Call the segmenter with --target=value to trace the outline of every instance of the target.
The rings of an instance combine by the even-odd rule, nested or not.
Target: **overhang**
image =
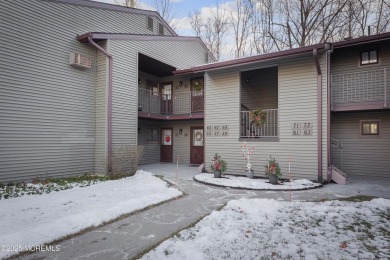
[[[295,48],[277,52],[264,54],[241,58],[225,61],[206,64],[205,65],[195,66],[191,68],[178,70],[177,70],[172,73],[176,75],[203,72],[209,70],[220,69],[253,63],[263,61],[287,57],[290,57],[303,54],[311,54],[315,48],[317,51],[321,51],[325,49],[325,44],[323,43],[307,46]],[[354,39],[349,39],[342,41],[332,43],[333,48],[341,48],[356,45],[380,41],[386,40],[390,39],[390,32],[388,33],[378,34],[370,36],[365,36]]]

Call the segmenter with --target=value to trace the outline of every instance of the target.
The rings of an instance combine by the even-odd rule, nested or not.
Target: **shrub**
[[[107,157],[105,161],[106,172],[110,179],[116,179],[120,178],[124,176],[130,176],[134,175],[138,168],[139,163],[144,153],[144,146],[128,145],[121,145],[121,146],[113,148],[111,153],[111,157]],[[111,167],[107,168],[109,164],[109,160],[111,163]]]

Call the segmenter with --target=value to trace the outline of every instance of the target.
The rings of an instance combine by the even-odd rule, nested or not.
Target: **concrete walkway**
[[[177,180],[177,187],[189,195],[153,208],[63,242],[59,244],[60,252],[39,252],[20,258],[37,260],[50,259],[129,259],[174,233],[186,227],[224,204],[229,200],[243,198],[271,198],[279,200],[289,200],[290,192],[268,191],[254,191],[238,190],[208,186],[195,182],[192,178],[197,172],[195,167],[188,167],[181,164]],[[336,198],[357,195],[369,195],[390,198],[389,182],[378,184],[360,180],[360,182],[353,182],[345,186],[330,184],[318,189],[292,192],[292,200],[307,200],[311,201],[330,198]],[[176,182],[176,165],[172,164],[143,165],[141,169],[160,175],[171,182]]]

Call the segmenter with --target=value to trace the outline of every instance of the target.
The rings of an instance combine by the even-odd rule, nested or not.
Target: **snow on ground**
[[[168,188],[167,183],[145,171],[138,171],[134,176],[118,180],[102,182],[88,187],[70,189],[53,193],[0,200],[0,243],[2,247],[0,251],[0,259],[15,253],[7,250],[15,246],[22,247],[35,246],[55,240],[67,235],[75,233],[85,228],[98,225],[127,213],[179,196],[181,192],[173,188]]]
[[[390,258],[389,238],[390,226],[389,218],[390,210],[390,200],[384,199],[375,199],[371,201],[361,202],[330,201],[322,202],[286,202],[267,199],[242,199],[230,201],[221,211],[214,211],[193,227],[182,231],[179,235],[165,241],[154,250],[145,255],[142,259],[268,259],[386,259]]]
[[[321,184],[312,182],[306,179],[294,180],[291,182],[285,182],[278,185],[273,185],[268,183],[268,179],[251,179],[246,177],[242,177],[230,175],[224,175],[223,178],[214,178],[213,174],[204,173],[194,176],[195,180],[205,183],[222,186],[237,188],[244,188],[260,190],[290,190],[288,189],[297,190],[302,190],[321,186]]]

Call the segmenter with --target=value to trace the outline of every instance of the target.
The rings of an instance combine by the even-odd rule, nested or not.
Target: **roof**
[[[90,37],[97,42],[108,39],[113,40],[121,40],[144,41],[186,41],[199,42],[203,47],[208,54],[215,60],[214,56],[208,49],[204,43],[199,37],[183,36],[174,36],[158,35],[140,34],[118,33],[94,32],[89,32],[82,35],[77,36],[77,40],[84,43],[88,43],[88,37]]]
[[[318,51],[325,49],[325,44],[323,43],[307,46],[295,48],[277,52],[264,54],[241,58],[218,62],[201,65],[185,69],[177,70],[172,73],[176,75],[208,71],[209,70],[216,69],[220,69],[239,65],[243,65],[256,62],[269,60],[279,58],[288,57],[292,56],[297,55],[312,53],[315,48]],[[333,48],[341,48],[355,45],[368,43],[390,39],[390,32],[386,33],[369,36],[365,36],[353,39],[349,39],[342,41],[332,43]]]
[[[176,32],[171,28],[169,24],[165,21],[157,11],[146,10],[142,9],[127,7],[111,4],[86,0],[44,0],[46,1],[55,2],[74,5],[78,6],[82,6],[96,8],[109,10],[114,11],[129,12],[129,13],[145,15],[149,16],[153,16],[161,22],[173,36],[177,36]]]

